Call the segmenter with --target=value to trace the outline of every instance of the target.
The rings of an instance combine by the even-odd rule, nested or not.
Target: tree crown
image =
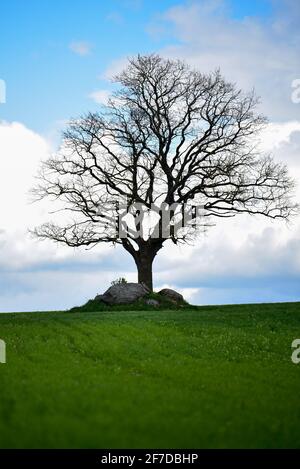
[[[158,216],[151,233],[156,232],[154,244],[158,246],[168,238],[185,240],[195,231],[195,223],[191,223],[180,230],[174,229],[182,226],[182,210],[176,210],[186,204],[201,208],[202,226],[207,226],[214,217],[230,217],[241,213],[258,214],[273,218],[289,218],[296,208],[291,199],[293,184],[284,165],[274,162],[270,156],[261,154],[257,147],[257,138],[267,119],[256,111],[258,102],[254,92],[244,93],[222,77],[219,71],[204,75],[180,61],[168,60],[154,54],[130,59],[127,68],[115,78],[119,88],[100,111],[72,121],[65,132],[62,146],[59,152],[44,163],[40,175],[40,183],[34,190],[38,198],[52,197],[61,200],[65,209],[73,213],[74,219],[62,227],[48,222],[34,231],[39,238],[48,238],[73,246],[94,245],[100,242],[121,243],[129,252],[134,253],[133,245],[142,246],[146,241],[142,227],[147,210],[153,210]],[[129,205],[139,204],[139,209],[135,210],[133,227],[127,226],[123,240],[117,227],[120,220],[120,208],[116,202],[125,198]],[[169,212],[172,227],[167,234],[162,225],[163,211]]]

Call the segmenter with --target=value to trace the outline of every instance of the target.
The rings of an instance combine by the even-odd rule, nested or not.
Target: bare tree
[[[262,155],[257,149],[257,138],[266,121],[256,110],[258,101],[253,92],[245,94],[223,78],[219,72],[204,74],[191,69],[183,62],[164,59],[157,55],[146,55],[131,59],[128,66],[115,80],[119,85],[106,106],[101,107],[101,112],[87,115],[71,122],[66,132],[60,151],[43,164],[38,185],[34,190],[39,199],[50,197],[62,201],[64,209],[73,213],[73,219],[61,226],[51,223],[45,224],[35,230],[35,234],[41,239],[49,239],[75,247],[92,246],[105,242],[121,244],[133,257],[138,270],[138,280],[152,289],[152,265],[157,254],[168,238],[175,243],[188,240],[190,236],[199,233],[199,225],[192,221],[181,229],[184,213],[176,208],[188,204],[192,207],[202,207],[201,226],[208,226],[215,217],[230,217],[243,213],[263,215],[267,217],[288,219],[296,207],[291,200],[293,184],[284,165],[276,163],[267,155]],[[120,234],[120,207],[117,202],[124,197],[130,205],[139,204],[141,208],[133,210],[134,224]],[[154,208],[157,219],[147,234],[144,227],[145,213]],[[167,226],[163,216],[167,211],[169,216]]]

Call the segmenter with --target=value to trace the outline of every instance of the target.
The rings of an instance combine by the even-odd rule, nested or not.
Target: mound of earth
[[[179,305],[185,303],[185,301],[182,295],[174,290],[166,288],[155,294],[155,298],[151,297],[151,292],[144,284],[136,283],[122,283],[111,286],[104,294],[95,296],[95,301],[102,302],[109,306],[124,304],[132,304],[143,299],[145,304],[150,306],[159,307],[161,302],[163,303],[168,302]]]
[[[78,312],[122,310],[131,311],[150,309],[157,310],[157,309],[166,310],[170,309],[193,308],[193,306],[189,305],[184,299],[182,295],[175,291],[170,289],[162,289],[159,293],[151,292],[144,284],[134,283],[122,283],[111,286],[104,294],[97,295],[94,299],[89,300],[85,305],[72,308],[70,312]]]

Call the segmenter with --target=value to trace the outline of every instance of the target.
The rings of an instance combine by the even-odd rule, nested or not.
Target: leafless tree
[[[261,154],[257,148],[257,138],[266,121],[257,111],[258,100],[253,92],[246,94],[224,79],[218,71],[207,75],[193,70],[181,61],[166,60],[155,54],[131,58],[127,68],[114,79],[119,85],[106,106],[102,106],[101,111],[72,121],[64,134],[63,143],[58,153],[43,164],[40,175],[40,182],[34,190],[39,199],[50,197],[62,201],[64,209],[75,215],[63,227],[49,222],[35,229],[35,234],[41,239],[49,239],[75,247],[96,245],[104,242],[121,244],[133,257],[138,270],[138,280],[153,289],[152,268],[155,257],[168,238],[175,243],[188,240],[191,233],[198,233],[194,223],[180,231],[173,228],[182,222],[173,207],[189,204],[202,207],[202,226],[207,226],[215,217],[230,217],[243,213],[263,215],[272,218],[289,218],[295,208],[291,198],[293,182],[289,177],[285,166],[274,162],[270,156]],[[153,226],[157,236],[146,235],[142,228],[145,219],[143,210],[135,210],[133,228],[126,227],[125,236],[120,236],[120,208],[117,201],[123,198],[131,204],[138,204],[148,210],[155,205],[158,218]],[[162,202],[171,217],[167,227],[162,224],[163,213]]]

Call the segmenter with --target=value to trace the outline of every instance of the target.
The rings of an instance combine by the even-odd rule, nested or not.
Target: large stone
[[[166,288],[167,289],[163,289],[158,293],[161,295],[167,298],[173,302],[176,303],[180,303],[184,301],[184,299],[182,295],[174,290]]]
[[[103,295],[96,296],[95,300],[99,301],[103,301],[105,303],[109,305],[122,304],[128,304],[133,303],[141,298],[145,297],[149,293],[149,289],[145,285],[137,283],[125,283],[123,284],[119,284],[111,286]]]

